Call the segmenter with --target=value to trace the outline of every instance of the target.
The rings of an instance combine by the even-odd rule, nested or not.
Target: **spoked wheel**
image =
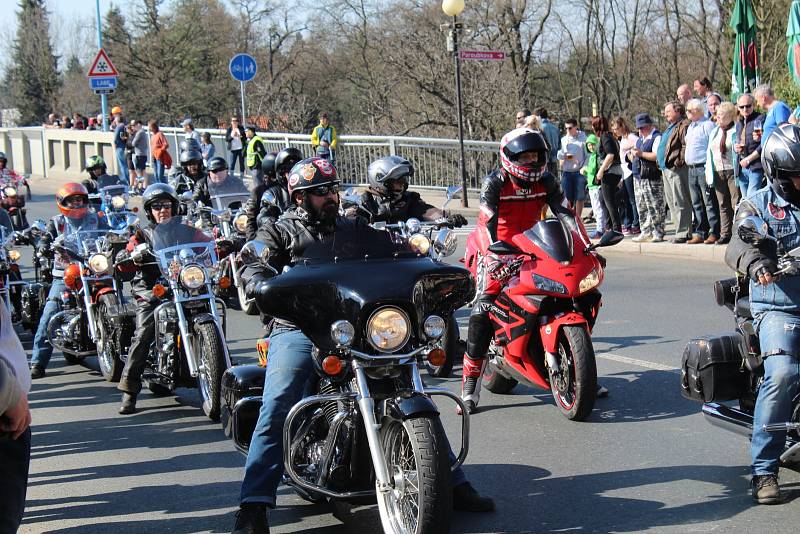
[[[240,309],[248,315],[258,315],[258,309],[254,300],[254,299],[248,300],[246,294],[246,288],[239,285],[237,287],[238,301]]]
[[[460,330],[455,316],[451,315],[447,323],[447,328],[442,340],[443,346],[446,356],[445,363],[440,366],[435,366],[426,361],[426,365],[429,375],[439,378],[446,378],[451,376],[455,361],[459,360],[463,355],[463,350],[460,338]]]
[[[569,420],[584,421],[592,411],[597,393],[597,379],[596,362],[591,339],[587,330],[582,326],[569,325],[564,327],[559,335],[558,356],[559,372],[549,370],[551,390],[556,403],[561,411]]]
[[[196,335],[195,340],[195,353],[198,357],[200,364],[198,371],[198,386],[203,404],[203,411],[212,421],[218,421],[220,417],[221,399],[221,379],[226,367],[223,346],[224,341],[216,324],[212,323],[203,323],[195,326]]]
[[[446,438],[438,416],[418,416],[403,421],[391,420],[382,426],[382,443],[391,481],[392,489],[384,493],[378,491],[378,503],[384,532],[396,534],[418,534],[448,532],[452,507],[452,494],[450,468]]]
[[[107,309],[105,304],[101,303],[97,307],[97,327],[98,331],[97,350],[97,354],[100,370],[105,380],[109,382],[119,382],[124,365],[118,353],[114,338],[115,332],[109,323]]]

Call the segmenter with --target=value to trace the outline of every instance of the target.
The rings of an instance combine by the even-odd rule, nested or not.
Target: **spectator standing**
[[[123,177],[126,183],[130,183],[130,178],[126,158],[127,135],[125,122],[122,116],[122,110],[119,106],[115,106],[112,110],[114,121],[113,131],[114,133],[114,144],[118,167],[120,176]]]
[[[685,161],[685,135],[689,120],[684,117],[685,109],[682,103],[674,101],[666,104],[664,110],[664,115],[667,120],[668,125],[662,135],[656,151],[658,164],[663,176],[665,198],[670,211],[675,230],[675,236],[670,240],[674,243],[686,243],[691,236],[692,224],[692,211],[688,181],[688,171]]]
[[[734,165],[734,170],[738,180],[742,198],[748,197],[762,187],[764,173],[761,161],[761,152],[760,137],[756,136],[756,131],[763,131],[764,116],[755,110],[755,99],[751,94],[746,93],[739,96],[737,100],[737,108],[741,119],[736,121],[734,150],[736,154]]]
[[[317,156],[327,159],[332,162],[335,162],[335,153],[338,143],[338,139],[336,131],[329,121],[329,117],[327,112],[323,112],[320,116],[320,123],[312,131],[311,139],[312,147],[315,149]]]
[[[709,97],[713,94],[712,83],[707,77],[702,77],[704,78],[694,80],[693,85],[694,92],[696,93],[701,100],[706,111],[707,118],[712,118],[712,112],[709,106]]]
[[[559,128],[549,120],[549,115],[547,110],[543,107],[536,110],[536,114],[540,119],[541,127],[541,131],[549,147],[548,161],[547,166],[548,170],[553,176],[558,177],[558,156],[560,145],[560,135]]]
[[[73,124],[71,119],[66,115],[62,116],[61,124],[61,128],[64,129],[71,129],[73,128]]]
[[[134,153],[133,138],[135,134],[134,125],[136,121],[132,120],[126,127],[126,133],[127,137],[126,142],[126,161],[129,177],[129,182],[131,189],[136,182],[137,176],[134,163]]]
[[[200,145],[201,139],[199,132],[196,131],[191,118],[187,118],[183,120],[182,124],[185,134],[185,139],[194,139],[197,143],[197,145]]]
[[[561,184],[569,207],[575,211],[576,217],[580,218],[582,216],[586,195],[587,179],[579,170],[584,166],[586,156],[584,145],[586,141],[586,134],[579,130],[576,119],[569,119],[565,121],[566,135],[560,139],[560,148],[556,156],[562,167]]]
[[[611,229],[617,232],[621,232],[621,220],[616,200],[616,193],[622,179],[622,173],[619,143],[610,131],[607,119],[601,116],[594,116],[592,120],[592,125],[595,135],[599,137],[598,156],[598,168],[596,178],[600,185],[603,198],[611,225]]]
[[[682,84],[676,91],[676,95],[679,102],[685,106],[688,101],[693,97],[692,92],[688,84]]]
[[[531,111],[527,108],[524,108],[516,112],[515,123],[515,128],[519,128],[524,127],[525,121],[527,117],[531,115]]]
[[[719,244],[726,244],[731,240],[734,210],[741,198],[739,189],[734,175],[735,143],[735,128],[736,108],[731,102],[724,102],[717,110],[717,125],[710,135],[709,140],[705,167],[706,183],[714,188],[719,208],[720,224],[720,235]]]
[[[156,120],[150,120],[148,124],[149,130],[151,135],[150,140],[150,147],[153,160],[154,170],[154,177],[155,183],[164,183],[164,174],[166,169],[172,167],[172,159],[169,150],[169,144],[164,134],[160,132],[158,124]]]
[[[686,244],[696,244],[701,243],[712,244],[718,241],[720,236],[720,223],[716,198],[711,188],[706,181],[706,172],[705,168],[710,134],[715,126],[706,116],[702,101],[698,99],[691,99],[686,106],[688,117],[691,121],[687,128],[685,139],[685,159],[688,169],[688,181],[694,216],[695,225],[693,237]]]
[[[204,167],[208,168],[208,163],[210,159],[214,157],[215,151],[215,147],[212,141],[210,132],[204,132],[201,137],[201,151],[203,158]]]
[[[96,119],[93,117],[88,119],[88,121],[87,130],[92,131],[93,131],[97,130]]]
[[[763,147],[765,141],[774,130],[778,126],[789,121],[791,110],[785,103],[776,99],[773,90],[769,84],[761,84],[754,91],[754,95],[759,105],[766,113],[763,123],[763,130],[756,128],[754,131],[754,135],[759,138],[760,146]]]
[[[266,154],[266,149],[262,139],[258,136],[254,127],[252,126],[246,128],[246,137],[248,141],[246,152],[246,166],[254,172],[253,182],[254,186],[263,182],[263,176],[262,162]]]
[[[664,223],[665,213],[664,185],[661,171],[657,163],[656,149],[659,145],[661,140],[661,134],[654,126],[650,114],[642,113],[636,116],[635,126],[640,133],[633,150],[632,169],[634,176],[634,193],[640,220],[641,233],[632,240],[636,242],[650,241],[655,242],[663,242],[665,233]]]
[[[593,211],[596,222],[595,232],[590,237],[593,239],[599,239],[605,231],[607,226],[607,216],[599,183],[596,178],[597,170],[599,166],[597,149],[599,145],[599,140],[596,135],[591,134],[586,138],[585,147],[586,151],[584,161],[584,165],[579,172],[586,178]]]
[[[28,404],[28,395],[31,383],[26,354],[15,332],[10,314],[4,304],[0,302],[0,460],[0,476],[3,482],[3,496],[0,500],[0,533],[16,533],[22,520],[25,504],[30,461],[31,437],[30,426],[31,416]]]
[[[244,146],[246,135],[244,128],[241,126],[237,117],[231,117],[231,125],[227,128],[225,138],[229,154],[229,160],[228,164],[230,173],[234,174],[237,161],[239,162],[240,177],[244,177]]]
[[[146,170],[148,151],[148,143],[147,134],[142,124],[141,120],[136,120],[132,121],[133,141],[134,152],[133,156],[134,164],[140,187],[147,187]],[[137,183],[131,180],[131,190],[136,189]]]
[[[716,123],[716,114],[719,106],[722,102],[722,97],[717,93],[712,93],[707,96],[706,104],[708,112],[707,117],[711,120]]]
[[[47,119],[44,124],[43,123],[44,128],[52,129],[53,128],[59,128],[61,124],[58,124],[58,120],[56,114],[54,113],[50,113],[47,118]]]
[[[631,163],[638,136],[632,132],[630,126],[623,117],[619,116],[613,119],[611,123],[611,131],[618,140],[620,147],[621,166],[623,175],[623,185],[621,197],[622,205],[622,230],[624,235],[640,235],[640,220],[636,204],[634,185],[634,175]]]

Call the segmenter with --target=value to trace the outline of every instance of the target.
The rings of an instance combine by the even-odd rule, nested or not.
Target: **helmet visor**
[[[521,135],[519,135],[507,143],[504,148],[505,153],[508,158],[513,161],[516,161],[521,154],[528,152],[541,152],[543,149],[540,135],[532,132]]]

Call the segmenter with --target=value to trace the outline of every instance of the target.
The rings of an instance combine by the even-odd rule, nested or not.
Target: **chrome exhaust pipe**
[[[702,406],[702,412],[708,422],[713,425],[723,429],[749,438],[752,434],[753,417],[746,412],[716,403],[704,403]]]

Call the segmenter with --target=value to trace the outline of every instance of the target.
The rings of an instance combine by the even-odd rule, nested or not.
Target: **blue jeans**
[[[48,323],[51,319],[60,309],[60,296],[67,289],[62,279],[58,278],[54,278],[38,325],[34,340],[31,361],[31,366],[35,366],[45,370],[52,356],[53,348],[48,339],[47,332]]]
[[[247,457],[240,498],[241,503],[264,503],[274,508],[276,504],[276,494],[283,472],[283,426],[290,409],[305,396],[308,387],[316,377],[311,354],[313,345],[309,339],[298,330],[276,327],[271,334],[262,405]],[[451,474],[453,487],[466,482],[466,477],[460,468]],[[451,451],[451,462],[454,457]]]
[[[623,212],[623,227],[636,228],[637,230],[640,226],[639,216],[635,198],[634,183],[635,177],[631,175],[623,180],[624,188],[627,193],[627,197],[625,200],[627,203],[626,208]]]
[[[154,174],[154,179],[153,183],[165,183],[164,175],[165,169],[165,165],[159,160],[155,159],[153,160]]]
[[[695,224],[694,233],[705,239],[709,233],[719,238],[720,236],[720,226],[719,211],[716,198],[715,193],[706,182],[704,165],[699,167],[690,167],[688,171],[688,180]]]
[[[578,172],[568,171],[562,171],[561,183],[565,197],[573,206],[576,201],[581,201],[586,199],[587,178]]]
[[[233,174],[238,160],[239,166],[240,175],[243,175],[245,171],[245,163],[244,152],[241,148],[240,150],[234,150],[230,151],[228,165],[230,174]]]
[[[750,196],[762,187],[762,181],[764,174],[763,169],[752,170],[748,168],[741,168],[741,172],[739,178],[739,184],[743,199]]]
[[[123,177],[127,185],[129,182],[129,173],[128,169],[127,160],[124,147],[116,147],[115,151],[117,159],[119,171],[119,176]]]
[[[764,361],[765,376],[757,397],[754,415],[753,432],[751,443],[752,471],[753,475],[777,474],[779,466],[779,458],[785,447],[786,432],[767,432],[763,430],[763,425],[790,421],[792,414],[792,400],[800,390],[800,316],[783,312],[772,311],[764,313],[759,319],[758,332],[762,354],[768,354]],[[783,353],[775,354],[779,349]]]

